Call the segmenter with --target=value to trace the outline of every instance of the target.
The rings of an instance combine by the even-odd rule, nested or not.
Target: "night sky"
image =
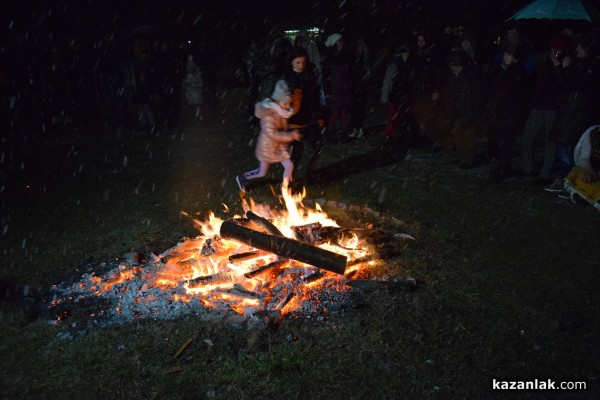
[[[16,33],[29,33],[34,37],[46,38],[71,37],[93,39],[108,32],[125,32],[140,26],[160,27],[179,40],[196,37],[216,38],[231,47],[245,42],[247,38],[262,38],[273,29],[285,29],[316,25],[324,29],[328,33],[339,31],[363,36],[373,42],[384,41],[396,36],[409,34],[413,29],[424,29],[434,32],[441,32],[444,27],[462,25],[485,42],[503,32],[507,18],[529,1],[525,0],[498,1],[494,0],[464,0],[457,2],[440,2],[436,0],[402,1],[376,0],[302,1],[276,1],[272,0],[256,1],[233,0],[221,1],[176,1],[156,0],[144,1],[90,0],[86,1],[64,0],[54,1],[0,1],[2,36],[9,40]]]

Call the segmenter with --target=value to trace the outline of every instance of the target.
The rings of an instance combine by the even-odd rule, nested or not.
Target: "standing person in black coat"
[[[514,141],[515,133],[525,108],[526,93],[523,85],[524,77],[524,72],[520,62],[526,53],[519,42],[505,49],[501,63],[492,70],[491,83],[492,99],[494,110],[493,120],[494,124],[493,133],[490,142],[490,154],[494,160],[490,173],[490,183],[496,183],[502,181],[511,174],[511,148]]]
[[[542,62],[536,70],[531,110],[525,124],[521,144],[524,176],[532,176],[534,172],[534,146],[538,135],[543,131],[545,147],[543,164],[536,183],[547,186],[551,181],[550,177],[556,156],[556,143],[550,137],[556,114],[559,92],[556,78],[553,72],[553,64],[550,57],[558,52],[568,53],[570,46],[569,37],[560,34],[552,40],[549,48]]]
[[[439,97],[439,90],[441,74],[441,63],[436,44],[424,32],[420,32],[415,35],[416,48],[409,58],[410,102],[413,115],[419,126],[419,134],[423,135],[421,138],[433,143],[437,138],[435,118],[436,107]]]
[[[349,132],[351,123],[350,118],[350,109],[352,97],[352,53],[345,44],[341,34],[336,33],[329,36],[325,43],[327,47],[322,63],[322,70],[323,88],[325,96],[325,105],[328,109],[328,130],[329,134],[334,136],[329,138],[334,140],[337,137],[346,142]]]
[[[295,166],[300,166],[304,151],[304,137],[310,142],[313,148],[313,152],[306,167],[306,174],[309,174],[321,151],[323,146],[322,127],[324,123],[319,97],[319,89],[314,65],[308,61],[308,56],[305,49],[296,45],[288,52],[285,70],[283,78],[287,83],[291,93],[291,102],[294,112],[287,122],[290,129],[299,129],[303,139],[291,143],[291,158]]]
[[[354,57],[352,67],[352,103],[350,108],[353,132],[348,137],[360,139],[364,136],[364,125],[366,117],[368,90],[368,85],[370,78],[370,71],[367,58],[368,54],[368,50],[363,40],[357,40],[353,47]]]
[[[482,131],[481,114],[484,104],[484,86],[478,70],[470,68],[467,55],[461,50],[453,50],[448,57],[448,71],[440,95],[445,124],[446,132],[442,132],[442,126],[439,133],[452,138],[455,147],[460,169],[467,169],[474,166],[477,153],[476,142],[477,136]],[[442,135],[437,139],[443,139]]]

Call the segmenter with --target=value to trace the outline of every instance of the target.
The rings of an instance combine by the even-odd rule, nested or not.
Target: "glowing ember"
[[[189,313],[197,314],[199,307],[234,312],[247,317],[278,317],[291,313],[325,313],[347,294],[346,276],[339,274],[230,240],[222,238],[219,234],[223,221],[211,213],[207,221],[194,221],[202,234],[194,238],[189,238],[142,266],[122,265],[104,278],[86,274],[81,281],[62,291],[76,301],[94,296],[106,298],[115,303],[114,308],[106,311],[105,317],[115,317],[123,321],[144,317],[167,318]],[[265,205],[243,203],[245,213],[250,211],[262,218],[263,227],[269,222],[287,238],[306,242],[302,246],[317,247],[347,257],[346,275],[356,274],[359,269],[369,266],[369,262],[360,262],[370,256],[369,252],[352,231],[342,229],[318,207],[313,211],[302,206],[302,196],[292,196],[287,190],[283,195],[286,211],[276,211]],[[64,302],[64,298],[53,301],[53,308]],[[238,221],[249,221],[235,215]]]

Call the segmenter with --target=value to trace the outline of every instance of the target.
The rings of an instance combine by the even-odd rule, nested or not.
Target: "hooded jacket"
[[[280,105],[269,98],[255,104],[255,116],[260,119],[260,130],[256,150],[256,157],[259,161],[269,163],[278,163],[290,158],[290,154],[288,150],[288,144],[294,140],[291,131],[287,131],[287,119],[292,115],[293,109],[283,109]]]

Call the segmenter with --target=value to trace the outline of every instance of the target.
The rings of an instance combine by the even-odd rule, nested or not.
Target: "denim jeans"
[[[557,156],[559,163],[559,170],[558,172],[561,179],[566,177],[573,167],[574,165],[574,147],[570,145],[562,144],[557,144]]]

